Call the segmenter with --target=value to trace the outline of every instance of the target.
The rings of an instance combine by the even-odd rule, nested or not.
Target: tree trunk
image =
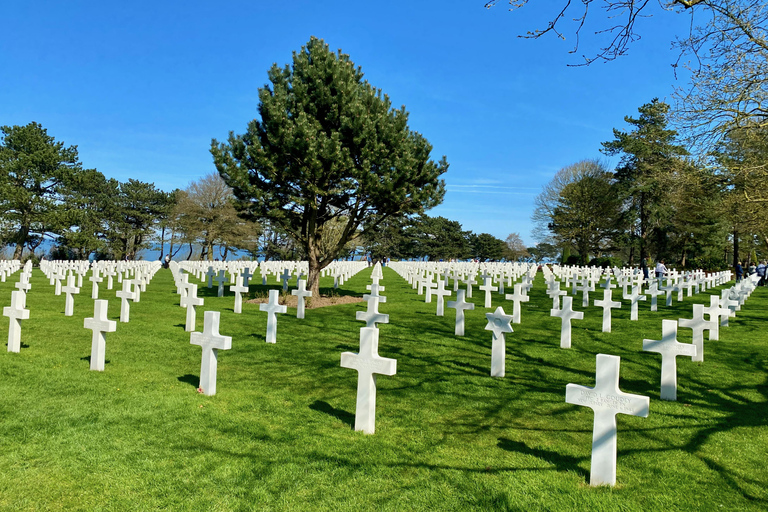
[[[20,260],[22,256],[23,250],[27,240],[29,233],[29,226],[22,225],[19,230],[16,236],[17,243],[14,251],[13,260]]]
[[[734,227],[733,232],[733,245],[734,249],[733,254],[733,266],[735,267],[739,260],[739,238],[738,231],[736,227]]]

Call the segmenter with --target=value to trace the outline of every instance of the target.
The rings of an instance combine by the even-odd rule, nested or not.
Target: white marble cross
[[[196,306],[202,306],[204,303],[204,299],[197,297],[198,284],[187,283],[186,288],[186,292],[180,299],[180,305],[186,308],[185,332],[192,332],[195,330],[196,320]]]
[[[290,270],[286,268],[283,273],[279,276],[282,281],[282,283],[283,291],[286,292],[288,288],[288,283],[292,274]]]
[[[15,288],[16,288],[26,294],[31,288],[31,285],[29,281],[31,275],[25,271],[23,271],[20,276],[19,281],[15,284]],[[32,260],[27,260],[30,261]]]
[[[217,297],[223,297],[224,293],[224,284],[227,280],[226,271],[221,268],[218,273],[214,279],[217,283]]]
[[[366,322],[366,328],[376,328],[376,323],[389,323],[389,314],[383,314],[378,312],[378,305],[379,301],[377,296],[370,295],[367,301],[367,311],[356,311],[356,320],[362,321]]]
[[[9,326],[8,342],[7,347],[7,352],[20,352],[20,344],[21,320],[29,319],[29,310],[25,308],[26,294],[22,291],[16,290],[11,292],[11,305],[3,308],[3,316],[8,317],[10,321]]]
[[[704,305],[700,304],[693,304],[693,319],[678,319],[678,325],[679,327],[692,329],[692,342],[696,349],[696,353],[692,359],[695,362],[704,362],[703,352],[703,342],[704,340],[703,333],[705,329],[711,331],[716,322],[704,319]]]
[[[492,347],[491,376],[496,377],[505,377],[505,333],[510,333],[514,331],[509,323],[512,321],[512,315],[506,315],[503,309],[499,306],[494,313],[486,313],[486,317],[488,321],[485,330],[493,330]]]
[[[584,312],[577,312],[572,309],[572,297],[566,295],[563,299],[562,309],[551,309],[551,316],[557,317],[561,318],[561,348],[571,348],[571,320],[573,319],[580,320],[584,318]]]
[[[276,334],[277,322],[276,313],[287,313],[287,306],[278,304],[278,290],[269,290],[269,303],[259,305],[260,311],[264,311],[268,312],[266,338],[266,343],[276,343]]]
[[[234,313],[238,314],[242,314],[242,294],[249,292],[249,287],[243,284],[243,278],[239,273],[235,279],[235,285],[230,286],[230,291],[235,293],[234,307],[233,309]]]
[[[209,266],[209,268],[206,274],[207,278],[207,287],[212,289],[213,283],[212,283],[214,276],[216,276],[216,272],[213,267],[214,266]]]
[[[616,413],[647,417],[649,412],[649,397],[622,392],[619,388],[619,377],[620,357],[611,355],[598,354],[596,358],[596,384],[593,388],[575,384],[568,384],[566,388],[566,403],[590,407],[594,412],[592,451],[590,471],[590,486],[608,485],[613,486],[616,482],[617,434]]]
[[[466,286],[466,298],[472,298],[473,285],[475,284],[475,275],[474,273],[470,273],[464,281],[463,281]]]
[[[553,279],[548,285],[547,294],[553,301],[552,309],[559,309],[560,297],[567,294],[568,291],[560,290],[560,285],[557,280]]]
[[[587,276],[584,276],[578,286],[574,286],[574,291],[582,291],[582,307],[589,307],[589,293],[592,289],[590,282]]]
[[[122,282],[123,286],[122,290],[116,292],[116,296],[121,299],[120,323],[125,323],[129,322],[130,306],[129,300],[134,300],[135,294],[131,290],[133,285],[131,279],[123,279]]]
[[[719,340],[719,333],[720,317],[729,315],[729,310],[726,308],[721,308],[720,303],[720,299],[715,295],[710,295],[710,306],[704,308],[703,312],[709,316],[709,320],[712,322],[710,331],[709,332],[709,341],[715,341]]]
[[[657,297],[666,293],[658,288],[658,283],[656,280],[652,280],[649,288],[646,293],[651,296],[651,304],[650,311],[654,312],[658,310],[657,307]]]
[[[306,280],[298,280],[298,289],[292,290],[291,293],[292,295],[297,296],[297,319],[305,319],[305,297],[312,297],[312,292],[307,290],[306,289]]]
[[[479,286],[480,290],[485,292],[485,297],[484,308],[492,308],[492,291],[498,291],[498,287],[493,286],[491,277],[486,275],[483,279],[483,284]]]
[[[683,356],[692,357],[696,355],[696,347],[691,344],[686,344],[680,343],[676,340],[678,324],[676,320],[662,320],[662,340],[655,340],[643,339],[643,350],[646,351],[660,353],[662,357],[661,374],[661,386],[660,399],[675,401],[677,396],[677,375],[676,356]]]
[[[61,291],[64,292],[66,296],[65,301],[65,316],[73,316],[74,294],[79,294],[80,289],[75,286],[75,276],[71,275],[67,278],[67,285],[62,287]]]
[[[593,305],[603,308],[602,332],[611,333],[611,308],[621,308],[621,302],[612,300],[612,289],[607,287],[604,291],[604,296],[602,300],[595,300]]]
[[[432,292],[435,294],[437,302],[436,316],[444,316],[445,298],[450,296],[452,293],[451,291],[446,289],[444,280],[440,279],[437,284],[436,289]]]
[[[505,294],[505,299],[513,301],[512,323],[519,324],[521,323],[521,302],[529,302],[531,298],[523,292],[523,284],[514,284],[514,294]]]
[[[95,300],[98,299],[99,287],[98,283],[102,282],[103,278],[99,276],[99,271],[98,267],[94,267],[92,271],[92,275],[89,279],[92,283],[92,296],[91,298]]]
[[[632,289],[632,293],[623,295],[624,300],[629,300],[631,305],[630,316],[630,321],[638,321],[638,301],[642,301],[646,300],[646,296],[640,293],[640,285],[634,285]]]
[[[345,352],[341,353],[341,367],[358,370],[358,381],[355,420],[355,430],[370,434],[375,433],[376,391],[376,374],[395,375],[397,360],[378,356],[378,344],[379,330],[373,326],[360,329],[360,353]]]
[[[249,286],[250,278],[254,276],[252,275],[255,275],[250,272],[249,267],[244,267],[241,276],[242,274],[243,280],[243,285],[247,287]]]
[[[198,332],[192,332],[190,336],[190,343],[202,346],[202,354],[200,378],[200,387],[205,395],[214,395],[216,392],[217,368],[217,354],[218,350],[226,350],[231,349],[232,338],[228,336],[223,336],[219,334],[220,313],[216,311],[205,311],[204,316],[204,329],[202,333]]]
[[[380,303],[386,303],[386,296],[379,295],[381,294],[379,293],[386,290],[384,286],[379,285],[377,278],[371,285],[367,285],[365,288],[371,292],[370,294],[364,294],[363,297],[364,300],[369,300],[369,297],[373,297],[378,298]]]
[[[459,289],[457,292],[457,301],[447,301],[447,307],[456,309],[455,334],[457,336],[464,336],[465,318],[464,310],[474,310],[474,303],[469,303],[465,301],[465,290]]]
[[[108,305],[108,300],[94,300],[94,317],[84,319],[84,328],[92,330],[92,343],[90,361],[90,369],[96,371],[104,371],[105,365],[106,332],[116,332],[116,322],[107,319]]]
[[[432,279],[431,274],[424,282],[425,299],[425,303],[432,303],[432,295],[434,290],[436,289],[437,285]]]

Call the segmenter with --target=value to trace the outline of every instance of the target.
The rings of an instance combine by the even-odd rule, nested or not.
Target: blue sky
[[[516,36],[543,25],[558,2],[541,0],[511,14],[504,4],[485,10],[482,0],[358,2],[345,1],[239,2],[156,1],[113,2],[6,1],[0,21],[0,125],[23,125],[36,120],[57,140],[78,146],[82,164],[122,181],[132,178],[152,182],[164,191],[182,187],[214,170],[209,150],[211,139],[225,140],[230,130],[240,134],[257,114],[257,89],[265,84],[267,69],[275,62],[283,66],[311,36],[321,37],[334,49],[341,48],[363,71],[368,81],[410,112],[410,128],[420,132],[434,145],[433,158],[445,155],[451,167],[445,177],[448,191],[444,203],[428,213],[459,221],[466,229],[503,238],[517,231],[530,246],[535,240],[530,220],[534,198],[559,169],[582,159],[599,157],[600,143],[612,139],[612,128],[625,128],[623,118],[654,97],[670,100],[674,87],[686,84],[675,79],[671,65],[677,57],[669,42],[687,25],[685,16],[660,11],[638,23],[644,39],[632,45],[629,55],[613,62],[574,68],[580,57],[568,53],[574,42],[549,36],[533,41]],[[600,43],[586,30],[580,54]]]

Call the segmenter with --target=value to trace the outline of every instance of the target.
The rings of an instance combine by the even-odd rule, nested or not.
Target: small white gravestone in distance
[[[436,289],[432,292],[436,295],[437,301],[436,316],[444,316],[445,301],[444,299],[452,294],[451,291],[446,289],[444,280],[440,279],[437,284]]]
[[[640,285],[635,285],[632,289],[632,294],[624,294],[623,297],[625,300],[629,300],[631,305],[630,316],[631,321],[638,321],[638,301],[642,301],[646,300],[646,296],[640,293],[641,289]]]
[[[224,350],[231,349],[232,338],[228,336],[223,336],[219,334],[220,313],[216,311],[205,311],[204,316],[204,329],[202,333],[192,331],[189,343],[202,346],[202,354],[200,380],[199,386],[204,394],[210,396],[216,394],[217,366],[217,353],[219,349]]]
[[[122,283],[123,287],[121,291],[116,292],[116,296],[121,299],[120,323],[125,323],[129,322],[130,306],[128,300],[132,300],[135,295],[131,290],[132,288],[132,281],[128,279],[123,279]]]
[[[676,338],[678,325],[676,320],[662,320],[662,340],[651,340],[647,339],[643,340],[643,350],[646,351],[660,353],[662,357],[661,374],[661,387],[660,398],[664,400],[676,401],[677,396],[677,375],[676,356],[683,356],[692,357],[696,355],[696,347],[691,344],[687,344],[679,343]]]
[[[566,388],[566,403],[590,407],[594,412],[593,437],[590,473],[590,486],[608,485],[613,486],[616,482],[617,434],[616,413],[647,417],[649,412],[649,397],[625,393],[619,389],[619,375],[620,357],[611,355],[598,354],[596,358],[596,384],[594,388],[569,383]]]
[[[584,312],[577,312],[572,309],[572,297],[566,295],[563,299],[563,304],[561,309],[551,309],[551,316],[557,317],[561,318],[561,348],[571,348],[571,319],[581,320],[584,316]]]
[[[212,283],[213,279],[216,275],[216,271],[214,270],[213,266],[209,266],[209,268],[206,274],[207,278],[207,286],[209,289],[212,288]]]
[[[217,297],[223,297],[224,293],[224,284],[227,280],[226,271],[222,269],[218,273],[215,278],[217,285]]]
[[[492,279],[490,276],[483,276],[483,284],[479,286],[480,290],[485,292],[484,308],[492,308],[492,291],[498,291],[498,287],[493,286]]]
[[[719,335],[720,315],[729,315],[729,309],[721,308],[720,303],[720,299],[715,295],[710,295],[710,306],[704,308],[703,312],[709,316],[709,321],[712,322],[709,334],[709,341],[715,341],[719,340]]]
[[[10,319],[9,328],[7,351],[18,353],[20,352],[20,344],[21,320],[29,319],[29,310],[25,308],[26,294],[22,291],[16,290],[11,293],[11,305],[3,308],[3,315]]]
[[[243,276],[238,274],[235,280],[235,285],[230,286],[230,291],[235,292],[235,298],[233,311],[237,314],[242,314],[242,294],[249,292],[249,287],[243,284]]]
[[[95,300],[98,299],[99,289],[99,283],[103,281],[103,278],[99,276],[99,267],[94,267],[92,272],[92,276],[88,279],[92,282],[92,296],[91,298]]]
[[[513,330],[510,324],[512,320],[512,315],[506,315],[503,309],[499,306],[494,313],[486,313],[486,317],[488,321],[485,330],[493,330],[492,348],[491,377],[505,377],[505,333],[511,333]]]
[[[447,301],[447,307],[456,309],[455,332],[455,336],[464,336],[465,318],[464,310],[474,310],[474,303],[469,303],[465,301],[465,295],[466,291],[460,288],[457,292],[457,301]]]
[[[594,300],[594,305],[603,308],[602,332],[611,333],[611,308],[621,308],[621,302],[612,300],[612,288],[604,288],[604,298],[601,300]]]
[[[250,279],[254,274],[251,273],[249,267],[244,267],[241,276],[242,274],[243,280],[243,285],[247,287],[249,287]]]
[[[65,301],[65,309],[64,316],[73,316],[74,294],[79,294],[80,289],[75,286],[75,276],[71,275],[67,278],[67,285],[62,287],[61,291],[64,292],[66,296]]]
[[[298,289],[292,290],[291,293],[292,295],[297,296],[297,319],[305,319],[305,297],[312,297],[312,292],[306,289],[306,281],[302,279],[298,281]]]
[[[521,302],[529,302],[530,298],[523,291],[523,284],[514,284],[514,294],[505,294],[505,299],[513,301],[512,323],[519,324],[521,323]]]
[[[378,345],[379,329],[372,327],[361,328],[360,335],[360,353],[345,352],[341,354],[341,367],[358,370],[358,381],[355,420],[355,430],[370,434],[375,433],[376,389],[376,374],[395,375],[397,360],[378,356]]]
[[[192,332],[195,330],[196,318],[196,306],[202,306],[204,303],[204,298],[197,298],[197,284],[187,283],[185,288],[186,292],[180,299],[180,305],[186,308],[185,332]]]
[[[108,304],[108,300],[94,300],[94,317],[84,319],[84,328],[92,330],[92,343],[90,361],[90,370],[97,371],[104,371],[105,363],[106,332],[116,332],[116,322],[112,321],[107,318]]]
[[[266,343],[276,343],[276,332],[277,322],[276,313],[287,313],[287,306],[278,304],[278,290],[269,290],[269,302],[265,304],[260,304],[260,310],[268,313],[266,337]]]
[[[695,362],[704,362],[703,352],[703,343],[704,339],[703,334],[704,330],[712,330],[713,326],[716,322],[704,320],[704,305],[700,304],[693,304],[693,319],[678,319],[678,325],[679,327],[692,329],[692,342],[696,349],[696,353],[692,359]]]

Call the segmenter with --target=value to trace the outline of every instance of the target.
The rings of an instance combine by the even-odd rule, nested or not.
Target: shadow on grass
[[[589,472],[578,466],[582,460],[581,458],[564,455],[551,451],[535,448],[528,447],[525,443],[511,440],[506,438],[499,438],[498,447],[507,451],[529,455],[542,460],[555,466],[557,471],[569,472],[570,471],[580,475],[585,480],[589,477]]]
[[[79,358],[82,361],[87,361],[90,365],[91,357],[91,356],[87,356]],[[111,361],[109,360],[105,360],[104,362],[106,366],[106,364],[110,364]]]
[[[199,386],[199,376],[190,374],[185,374],[185,375],[178,377],[177,380],[183,383],[189,384],[196,388],[200,387]]]
[[[327,414],[347,424],[352,428],[354,428],[355,415],[343,410],[335,408],[326,402],[317,400],[310,404],[309,409]]]

